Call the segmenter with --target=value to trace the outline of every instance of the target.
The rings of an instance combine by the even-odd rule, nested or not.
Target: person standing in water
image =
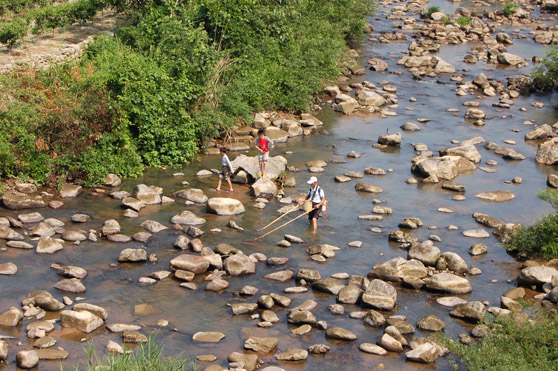
[[[221,187],[222,179],[226,179],[229,185],[229,192],[233,192],[232,184],[230,179],[232,174],[234,173],[232,165],[226,153],[227,151],[225,147],[220,147],[220,153],[222,157],[222,166],[221,171],[219,174],[219,179],[216,191],[220,191]]]
[[[316,177],[312,176],[306,184],[310,184],[310,188],[307,194],[306,198],[298,202],[297,206],[299,206],[305,202],[306,200],[310,200],[312,203],[312,210],[309,214],[308,218],[313,227],[313,231],[316,231],[318,227],[317,221],[320,216],[321,211],[323,206],[326,202],[324,191],[318,185],[318,181]]]
[[[259,152],[257,156],[259,164],[260,172],[259,177],[264,178],[265,180],[265,175],[268,161],[269,157],[269,150],[274,147],[274,142],[270,138],[266,136],[263,129],[258,129],[258,137],[253,145],[258,149]]]

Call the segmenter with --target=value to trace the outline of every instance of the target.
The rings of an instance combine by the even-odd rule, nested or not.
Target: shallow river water
[[[348,312],[360,310],[360,306],[345,305],[345,315],[333,315],[325,307],[335,303],[335,296],[310,290],[301,294],[285,294],[292,298],[291,308],[309,299],[317,300],[316,318],[327,321],[329,327],[344,327],[359,336],[356,342],[337,342],[325,338],[325,332],[317,329],[298,337],[288,334],[295,326],[286,323],[288,309],[275,309],[281,321],[268,329],[259,329],[249,315],[233,316],[227,302],[255,302],[262,293],[281,293],[296,282],[279,283],[260,278],[277,270],[307,268],[318,269],[323,277],[339,272],[365,276],[375,264],[400,256],[407,258],[407,252],[388,242],[388,235],[406,217],[419,217],[425,225],[412,233],[422,241],[434,233],[443,240],[435,245],[443,252],[452,250],[483,272],[478,276],[468,276],[474,290],[463,299],[487,301],[498,306],[500,296],[514,285],[519,266],[493,237],[481,240],[462,236],[462,230],[482,228],[470,215],[480,211],[505,222],[530,223],[551,210],[547,204],[535,197],[537,190],[546,188],[547,175],[557,169],[535,164],[536,145],[526,143],[522,137],[533,128],[522,124],[526,119],[538,124],[558,122],[557,95],[521,96],[510,109],[492,108],[498,97],[482,97],[478,101],[489,117],[484,128],[465,123],[463,102],[478,99],[472,95],[457,98],[450,74],[417,81],[401,66],[395,65],[410,42],[410,32],[408,40],[384,44],[367,41],[361,49],[363,66],[369,57],[378,57],[388,62],[390,72],[401,71],[401,75],[368,71],[350,82],[369,81],[376,84],[384,80],[397,87],[399,102],[395,117],[380,118],[376,115],[343,116],[325,105],[318,116],[325,124],[315,135],[290,139],[287,144],[277,144],[271,154],[281,154],[302,171],[294,173],[297,183],[296,188],[286,188],[287,195],[305,192],[310,174],[304,165],[309,160],[344,157],[353,149],[363,156],[340,164],[329,163],[318,177],[329,203],[328,220],[320,220],[319,234],[312,234],[305,217],[261,240],[255,230],[277,216],[276,210],[283,205],[274,199],[264,210],[253,208],[248,186],[234,185],[236,192],[222,196],[236,198],[244,203],[247,213],[230,218],[207,214],[204,206],[185,206],[179,198],[174,204],[145,207],[137,219],[123,218],[120,202],[106,196],[98,197],[86,192],[57,210],[38,210],[43,216],[61,219],[69,229],[100,229],[106,219],[115,218],[120,222],[123,234],[129,235],[144,230],[138,225],[145,220],[156,220],[170,227],[170,218],[186,208],[207,219],[202,240],[207,247],[225,241],[249,254],[259,252],[269,257],[289,257],[289,263],[274,268],[258,262],[256,275],[226,278],[231,284],[222,294],[204,291],[203,276],[195,276],[200,289],[193,292],[179,286],[179,281],[169,278],[147,286],[138,283],[139,278],[155,271],[168,269],[168,261],[182,253],[172,246],[179,232],[171,228],[156,234],[146,243],[133,242],[121,244],[104,240],[64,246],[64,250],[52,255],[10,248],[0,249],[0,262],[12,261],[20,268],[15,276],[0,276],[0,313],[19,305],[27,293],[37,289],[48,290],[60,299],[64,294],[73,299],[77,296],[53,289],[60,277],[48,266],[55,262],[84,267],[87,271],[85,301],[107,308],[109,322],[142,324],[145,335],[157,331],[157,340],[165,343],[164,354],[175,355],[181,353],[193,359],[200,354],[213,354],[218,358],[214,363],[226,367],[228,353],[242,350],[244,335],[255,334],[279,338],[278,352],[319,343],[329,344],[332,350],[324,356],[310,355],[305,362],[280,362],[269,356],[259,357],[268,365],[276,365],[285,369],[332,370],[373,369],[382,363],[387,369],[450,368],[451,357],[439,358],[433,366],[406,362],[403,354],[389,353],[383,358],[358,351],[360,342],[375,343],[384,330],[364,326],[361,320],[348,318]],[[496,160],[495,173],[487,173],[478,169],[452,181],[466,186],[466,201],[451,200],[455,193],[441,189],[442,183],[409,185],[404,181],[413,176],[410,171],[414,143],[425,143],[433,151],[452,146],[452,138],[460,141],[479,135],[502,146],[507,138],[518,142],[513,148],[527,158],[522,161],[507,161],[478,145],[484,167],[487,160]],[[202,156],[201,160],[179,169],[149,171],[142,178],[124,182],[118,189],[130,191],[139,183],[163,187],[165,196],[182,189],[181,181],[188,180],[192,188],[202,188],[209,197],[215,196],[216,176],[198,179],[193,175],[200,169],[216,168],[221,164],[218,156]],[[390,314],[405,315],[412,325],[427,314],[434,314],[446,322],[445,334],[453,338],[470,330],[472,325],[449,317],[449,309],[435,303],[440,294],[406,289],[397,286],[397,306]],[[98,356],[103,356],[107,340],[121,341],[119,337],[102,328],[86,336],[57,325],[52,335],[59,340],[57,345],[71,352],[65,366],[72,368],[84,361],[83,338],[96,343]],[[462,60],[470,44],[442,47],[438,56],[455,65],[467,82],[482,72],[499,80],[520,72],[485,64],[463,65]],[[362,181],[381,187],[385,191],[377,196],[354,191],[356,180],[340,184],[333,181],[334,176],[372,166],[394,170],[383,176],[366,176]],[[403,141],[399,149],[380,150],[372,147],[380,134],[398,132],[401,124],[419,118],[432,119],[418,133],[403,132]],[[15,352],[33,347],[23,330],[29,320],[24,320],[23,326],[0,329],[0,335],[12,335],[16,340],[9,340],[11,363],[3,369],[14,369]],[[126,247],[142,247],[158,256],[159,263],[117,264],[119,253]],[[341,248],[334,258],[323,263],[313,262],[305,251],[309,245],[327,243]],[[385,200],[394,213],[379,222],[359,221],[358,215],[371,214],[374,198]],[[517,198],[505,203],[488,203],[474,197],[478,192],[510,189]],[[544,54],[530,37],[511,46],[509,51],[526,58]],[[218,344],[200,344],[192,341],[192,335],[199,331],[221,331],[227,336]],[[370,20],[376,33],[394,30],[379,10]],[[287,233],[300,236],[306,243],[284,248],[275,245]],[[488,245],[488,254],[473,258],[466,251],[477,241]],[[153,305],[155,312],[148,315],[133,315],[133,307],[141,302]],[[85,225],[72,225],[69,219],[74,213],[87,213],[92,219]],[[246,284],[261,289],[255,297],[243,298],[236,294]],[[59,369],[59,363],[41,361],[39,370]],[[247,230],[237,231],[225,226],[231,219]],[[361,248],[348,248],[347,243],[356,240],[364,241]],[[504,184],[516,176],[523,178],[522,185]],[[454,4],[440,2],[444,10],[454,12]],[[169,326],[161,328],[155,324],[161,319],[169,320]],[[530,106],[535,100],[546,104],[541,110]],[[453,210],[452,214],[437,212],[441,206]],[[0,216],[18,214],[0,208]],[[371,227],[380,227],[383,233],[372,233]],[[172,177],[178,171],[185,172],[185,177]],[[459,108],[457,113],[446,112],[448,108]],[[209,232],[216,227],[223,229],[221,233]],[[429,336],[417,329],[415,336]],[[57,313],[48,313],[47,318],[57,318]],[[458,226],[458,230],[447,230],[449,225]],[[520,33],[528,35],[529,29],[520,29]]]

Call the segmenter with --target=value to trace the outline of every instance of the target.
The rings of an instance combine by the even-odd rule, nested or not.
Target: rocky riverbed
[[[503,16],[501,6],[484,3],[384,2],[370,22],[374,29],[359,54],[364,68],[326,88],[319,109],[303,116],[263,112],[255,115],[252,128],[239,128],[228,145],[234,166],[243,169],[235,179],[235,193],[213,191],[221,158],[211,154],[183,169],[153,170],[140,179],[122,182],[115,176],[107,177],[106,184],[90,190],[68,184],[60,190],[37,189],[31,184],[9,184],[0,213],[0,287],[0,358],[7,358],[6,369],[39,365],[40,369],[58,369],[61,358],[69,368],[84,362],[83,341],[95,342],[99,356],[132,348],[155,332],[169,355],[183,354],[201,363],[200,369],[253,369],[257,366],[287,369],[449,368],[450,355],[428,337],[438,331],[466,342],[483,334],[475,323],[487,312],[505,316],[520,296],[554,305],[558,274],[554,262],[517,263],[497,242],[515,223],[530,223],[551,209],[534,194],[548,183],[557,186],[554,165],[558,156],[554,136],[558,119],[555,95],[520,95],[520,82],[543,52],[541,45],[554,41],[556,17],[539,11],[545,4],[524,4],[510,17]],[[258,229],[292,207],[307,191],[306,179],[317,176],[329,202],[328,220],[321,219],[319,233],[313,234],[303,218],[260,240]],[[254,128],[263,128],[275,142],[267,180],[257,180],[255,150],[248,150]],[[442,9],[429,20],[420,14],[431,4]],[[286,173],[283,191],[270,180]],[[472,17],[468,25],[456,25],[457,17]]]

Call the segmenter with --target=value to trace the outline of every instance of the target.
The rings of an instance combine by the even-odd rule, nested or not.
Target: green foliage
[[[472,19],[469,17],[462,16],[457,19],[457,23],[462,26],[468,25]]]
[[[155,337],[149,336],[147,344],[141,344],[133,351],[128,353],[125,348],[124,354],[110,355],[100,360],[95,354],[95,345],[91,344],[85,350],[88,364],[84,367],[79,367],[75,369],[91,371],[102,369],[109,371],[173,371],[196,370],[194,362],[180,355],[173,357],[166,357],[163,353],[163,345],[157,342]]]
[[[558,213],[554,212],[539,219],[532,226],[523,226],[515,230],[510,234],[509,238],[504,244],[508,252],[514,253],[521,258],[544,258],[551,259],[558,258]],[[550,190],[548,191],[539,191],[536,196],[551,204],[556,210],[558,207],[558,190]]]
[[[26,35],[27,33],[28,24],[26,20],[20,18],[16,18],[8,22],[0,24],[0,43],[4,44],[10,49],[17,45],[18,41]]]
[[[537,66],[532,72],[533,84],[535,88],[542,90],[550,90],[554,88],[558,83],[558,46],[554,45],[549,47],[546,53],[546,57],[544,58],[541,66]]]
[[[519,5],[516,3],[506,3],[504,6],[503,11],[505,16],[509,16],[513,14],[515,10],[519,8]]]
[[[461,359],[462,365],[457,369],[465,369],[473,371],[480,370],[518,370],[522,371],[539,370],[555,370],[558,357],[558,318],[554,313],[536,313],[533,318],[529,320],[511,316],[509,318],[499,317],[494,322],[485,324],[489,327],[488,334],[483,337],[481,341],[475,342],[469,346],[453,341],[445,340],[444,344]]]
[[[446,25],[450,23],[451,23],[451,21],[450,17],[446,16],[444,16],[441,18],[441,22]]]
[[[428,8],[427,9],[427,18],[431,18],[432,14],[438,12],[440,12],[440,8],[437,6],[432,6]]]

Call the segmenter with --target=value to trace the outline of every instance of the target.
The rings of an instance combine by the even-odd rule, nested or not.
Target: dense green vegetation
[[[88,186],[100,181],[107,172],[114,172],[126,178],[141,174],[143,166],[175,165],[188,162],[208,140],[240,120],[248,120],[252,112],[268,109],[296,110],[306,108],[325,80],[337,78],[347,44],[363,37],[366,26],[366,17],[373,9],[372,0],[233,0],[227,1],[199,0],[186,2],[159,0],[127,3],[121,0],[113,0],[111,4],[124,9],[130,17],[131,25],[118,29],[114,37],[98,37],[90,44],[79,61],[68,62],[45,71],[20,71],[0,78],[0,176],[16,176],[33,180],[40,184],[54,184],[58,181],[83,179]],[[102,4],[101,0],[81,0],[72,4]],[[50,21],[44,20],[42,29],[50,27]],[[50,5],[36,8],[43,13]]]
[[[173,357],[167,357],[163,355],[163,345],[157,342],[156,337],[149,337],[147,344],[141,344],[133,351],[128,353],[125,348],[124,354],[109,355],[101,359],[96,356],[95,351],[95,346],[91,344],[85,351],[87,359],[87,365],[76,367],[76,370],[82,370],[93,371],[102,369],[108,371],[175,371],[196,370],[194,362],[185,358],[181,355]]]
[[[503,12],[505,16],[509,16],[513,14],[515,10],[519,8],[519,5],[515,3],[506,3],[503,8]]]
[[[455,369],[480,370],[555,370],[558,359],[558,318],[555,313],[534,314],[531,319],[515,318],[499,318],[492,322],[487,324],[489,331],[480,341],[468,346],[455,341],[445,341],[444,344],[462,360],[461,365],[456,365]]]
[[[542,258],[551,259],[558,258],[558,213],[554,212],[539,219],[532,225],[519,228],[514,230],[504,244],[508,252],[515,254],[520,258]],[[539,191],[536,196],[546,201],[554,208],[558,210],[558,190],[549,190],[547,191]]]
[[[554,88],[558,83],[558,45],[551,45],[548,49],[545,57],[542,62],[542,65],[538,66],[533,71],[533,81],[534,85],[537,89],[544,90],[550,90]]]

